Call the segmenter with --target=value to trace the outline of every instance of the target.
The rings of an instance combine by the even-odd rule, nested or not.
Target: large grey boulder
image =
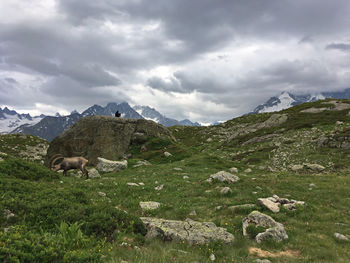
[[[249,225],[261,226],[264,228],[266,228],[265,232],[264,232],[257,234],[255,238],[256,242],[261,243],[262,241],[271,239],[276,241],[279,242],[289,238],[282,224],[277,222],[271,217],[258,211],[253,211],[246,217],[242,220],[243,236],[248,236],[247,229]]]
[[[128,164],[127,160],[119,161],[113,161],[98,157],[98,163],[96,167],[97,170],[103,172],[114,172],[119,171],[123,169],[127,168],[127,164]]]
[[[220,171],[215,174],[210,175],[210,178],[206,181],[211,182],[214,180],[217,180],[221,182],[226,182],[230,184],[239,180],[239,177],[230,173],[229,173],[225,171]]]
[[[171,241],[180,242],[184,241],[192,245],[201,245],[206,244],[212,241],[221,241],[226,244],[234,242],[234,236],[230,233],[224,228],[218,227],[212,222],[200,222],[189,219],[184,220],[186,221],[169,220],[147,217],[141,217],[141,219],[145,225],[147,230],[146,239],[155,238],[159,238],[165,241]]]
[[[152,121],[141,119],[131,119],[117,118],[110,116],[89,116],[81,119],[63,133],[55,138],[51,143],[48,149],[45,162],[48,164],[50,158],[56,154],[61,154],[68,157],[77,156],[82,156],[89,160],[89,164],[96,165],[98,161],[97,158],[100,157],[112,160],[117,160],[123,157],[128,152],[130,145],[140,145],[146,141],[153,138],[160,138],[166,140],[175,141],[171,132],[165,127]]]

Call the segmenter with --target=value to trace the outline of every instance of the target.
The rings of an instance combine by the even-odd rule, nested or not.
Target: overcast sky
[[[105,106],[108,102],[127,102],[132,105],[147,105],[155,108],[166,116],[178,119],[188,118],[192,120],[206,123],[221,120],[226,120],[248,112],[271,97],[283,91],[289,91],[297,94],[341,90],[350,87],[350,0],[132,0],[100,0],[96,1],[76,0],[0,0],[0,107],[7,106],[21,112],[52,114],[56,112],[67,113],[75,109],[81,111],[94,104]]]

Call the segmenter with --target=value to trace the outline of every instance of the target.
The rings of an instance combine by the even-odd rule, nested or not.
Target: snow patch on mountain
[[[13,130],[22,125],[26,125],[31,126],[36,124],[42,120],[45,116],[41,115],[41,116],[32,117],[28,114],[20,114],[15,111],[9,111],[6,107],[3,111],[0,107],[0,134],[7,133],[8,133]]]
[[[283,92],[278,96],[272,97],[265,103],[258,106],[254,109],[253,113],[258,113],[271,112],[280,111],[291,107],[302,103],[311,102],[324,99],[331,96],[326,96],[326,94],[321,93],[315,94],[299,95],[295,95],[288,92]]]

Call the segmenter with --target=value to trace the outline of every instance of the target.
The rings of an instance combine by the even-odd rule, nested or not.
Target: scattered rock
[[[341,121],[336,121],[336,125],[343,125],[345,123]]]
[[[185,176],[187,175],[183,176],[183,179],[189,179],[189,176]]]
[[[128,164],[127,160],[119,161],[113,161],[98,157],[98,163],[96,167],[96,168],[98,171],[107,172],[114,172],[119,171],[123,169],[127,168],[127,164]]]
[[[204,223],[188,219],[184,221],[171,220],[159,219],[160,218],[141,217],[141,219],[145,225],[147,230],[146,239],[155,238],[159,238],[165,241],[171,241],[180,242],[185,241],[191,245],[201,245],[209,243],[212,241],[221,241],[227,244],[234,242],[234,236],[230,233],[224,228],[218,227],[212,222],[204,222]]]
[[[278,257],[289,257],[296,258],[300,257],[300,252],[295,250],[287,250],[283,251],[271,252],[254,247],[250,247],[248,250],[249,254],[251,255],[255,255],[259,257],[277,258]]]
[[[217,211],[222,209],[222,206],[216,206],[214,210]]]
[[[102,197],[106,197],[106,193],[102,192],[98,192],[98,195]]]
[[[228,170],[233,173],[238,173],[238,169],[239,168],[233,167]]]
[[[305,169],[307,169],[312,172],[321,172],[326,169],[325,168],[324,166],[317,164],[304,163],[303,165],[293,165],[290,167],[292,171],[297,172],[299,172]]]
[[[233,212],[239,211],[241,210],[256,209],[256,205],[254,204],[244,204],[240,205],[237,205],[228,207],[229,210]]]
[[[173,168],[173,170],[178,171],[182,171],[183,169],[178,167],[174,167],[176,168]]]
[[[146,152],[147,150],[147,148],[144,144],[142,147],[141,145],[140,152]]]
[[[317,186],[313,183],[309,184],[309,187],[315,187]]]
[[[242,220],[243,233],[244,237],[248,235],[247,231],[247,227],[252,224],[257,226],[261,226],[267,229],[265,230],[267,231],[257,234],[255,238],[256,242],[260,243],[265,240],[271,239],[276,241],[279,242],[283,240],[288,239],[288,236],[282,224],[275,221],[273,218],[258,211],[253,211],[246,217]]]
[[[94,168],[90,168],[86,169],[88,170],[89,177],[90,179],[94,178],[98,178],[101,177],[101,176],[98,171]],[[82,177],[83,175],[81,171],[79,170],[77,173],[78,176]]]
[[[276,202],[273,201],[268,198],[259,198],[257,202],[259,204],[264,206],[270,210],[271,211],[275,213],[278,213],[280,210],[280,203]]]
[[[9,210],[8,209],[4,209],[3,216],[7,219],[8,219],[15,216],[16,215]]]
[[[211,262],[212,261],[216,261],[214,260],[216,259],[214,254],[211,254],[209,258]]]
[[[164,185],[162,185],[164,184],[160,185],[154,188],[155,190],[159,191],[163,189]]]
[[[211,138],[209,138],[205,141],[208,142],[212,142],[214,140]]]
[[[221,194],[224,195],[229,194],[227,193],[232,193],[232,190],[228,187],[223,187],[220,191]]]
[[[303,170],[304,166],[302,165],[292,165],[291,168],[291,170],[295,172],[299,172],[299,171]]]
[[[243,172],[247,173],[251,173],[252,171],[252,169],[248,168]]]
[[[299,111],[302,113],[319,113],[330,109],[325,107],[320,108],[316,108],[312,107],[304,110]]]
[[[148,161],[146,160],[141,160],[139,161],[134,165],[133,164],[134,169],[135,167],[144,166],[144,165],[147,166],[152,164]]]
[[[210,175],[210,178],[206,181],[211,182],[214,180],[219,180],[221,182],[226,182],[230,184],[238,181],[239,179],[240,178],[232,174],[225,171],[219,171],[218,173]]]
[[[311,170],[315,172],[321,172],[326,169],[325,168],[325,167],[321,165],[317,164],[315,164],[305,163],[304,165],[306,168]]]
[[[243,146],[256,143],[260,142],[264,142],[268,140],[270,140],[278,136],[278,134],[270,134],[262,136],[258,137],[255,137],[246,141],[243,143],[242,142],[242,146]]]
[[[172,155],[172,154],[168,152],[164,152],[164,156],[167,157],[171,157]]]
[[[339,240],[345,241],[349,241],[349,238],[346,236],[342,234],[338,233],[334,233],[334,237]]]
[[[139,205],[142,211],[150,210],[154,210],[160,207],[160,203],[158,202],[150,201],[146,201],[148,202],[140,202]]]
[[[128,182],[127,185],[130,186],[134,186],[138,187],[139,185],[139,184],[131,182]]]
[[[264,206],[274,213],[278,213],[280,211],[280,207],[281,205],[285,208],[289,210],[295,210],[298,205],[300,205],[304,206],[305,204],[305,202],[304,201],[290,200],[286,198],[281,198],[276,195],[273,195],[273,197],[263,198],[259,198],[257,202],[259,204]]]
[[[253,262],[260,263],[271,263],[271,261],[267,259],[257,259]]]
[[[188,214],[191,216],[197,216],[197,214],[195,210],[193,210]]]

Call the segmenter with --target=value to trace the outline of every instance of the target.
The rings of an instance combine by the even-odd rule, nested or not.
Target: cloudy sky
[[[75,0],[0,0],[0,107],[8,106],[21,112],[52,114],[56,112],[67,113],[75,109],[81,111],[94,104],[105,106],[108,102],[128,102],[132,105],[149,105],[167,116],[178,119],[188,118],[193,121],[206,122],[225,120],[248,112],[271,97],[283,91],[290,91],[297,94],[341,90],[350,87],[350,0],[160,0],[101,0],[97,1]]]

